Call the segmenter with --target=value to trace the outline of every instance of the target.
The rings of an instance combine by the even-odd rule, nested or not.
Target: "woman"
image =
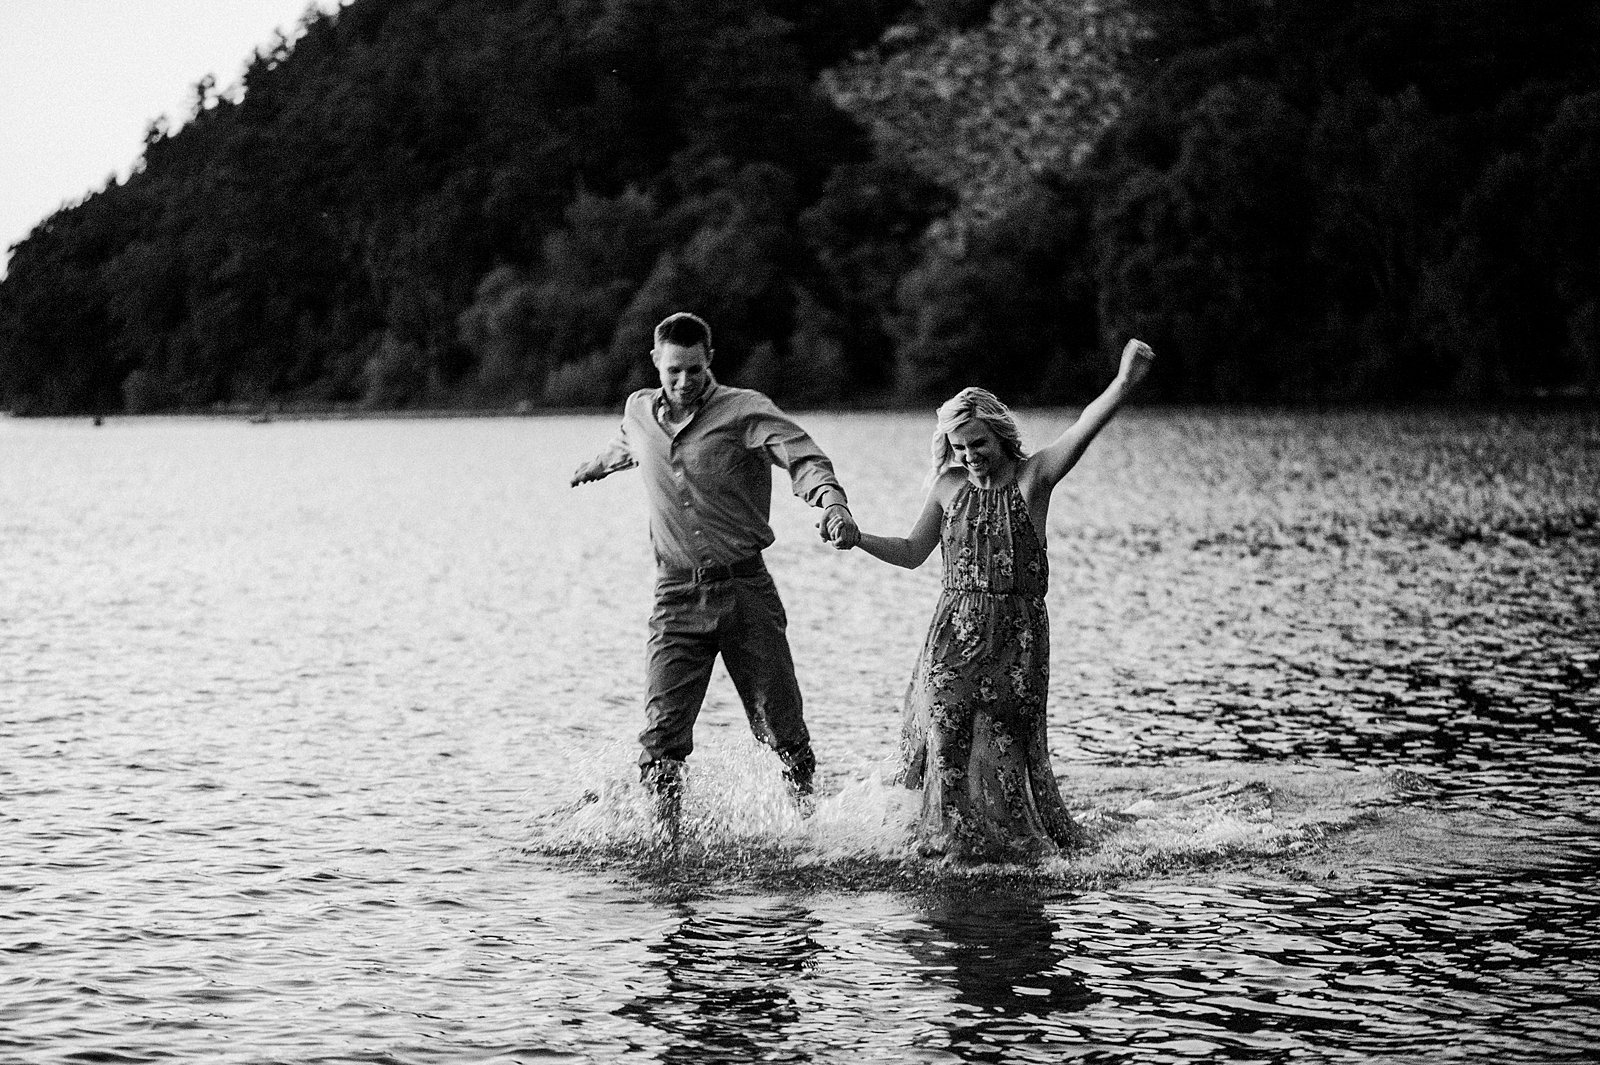
[[[843,531],[829,537],[839,548],[858,546],[881,561],[907,568],[920,567],[938,542],[943,553],[943,590],[907,694],[902,745],[902,783],[923,791],[917,840],[920,853],[960,861],[1019,861],[1048,857],[1077,842],[1079,831],[1067,813],[1049,765],[1045,715],[1048,679],[1049,633],[1045,602],[1049,568],[1044,537],[1051,494],[1149,369],[1155,353],[1141,341],[1127,342],[1116,379],[1057,440],[1030,456],[1024,452],[1013,412],[986,390],[968,387],[939,408],[929,498],[908,536],[901,538]]]

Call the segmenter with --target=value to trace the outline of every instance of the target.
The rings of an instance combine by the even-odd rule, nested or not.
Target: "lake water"
[[[1088,852],[1038,868],[947,869],[907,856],[911,795],[889,786],[901,695],[938,590],[938,561],[909,574],[817,543],[810,513],[779,485],[770,565],[783,592],[821,769],[818,810],[803,820],[783,801],[775,759],[752,745],[731,685],[719,671],[699,727],[682,835],[653,836],[633,776],[650,574],[640,486],[631,474],[570,491],[566,474],[610,434],[612,418],[327,421],[0,421],[0,1060],[22,1062],[777,1062],[1588,1061],[1600,1050],[1600,416],[1131,413],[1110,427],[1057,494],[1051,518],[1052,756],[1067,802],[1094,839]],[[834,458],[866,528],[899,534],[916,514],[932,415],[814,415],[804,419]],[[1065,411],[1024,413],[1034,444],[1065,425]]]

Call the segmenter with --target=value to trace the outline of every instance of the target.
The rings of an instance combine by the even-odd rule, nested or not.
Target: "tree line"
[[[1024,402],[1076,402],[1101,384],[1121,337],[1139,334],[1164,353],[1155,391],[1168,400],[1217,402],[1478,399],[1600,389],[1600,180],[1600,15],[1589,5],[1479,0],[1127,0],[1148,31],[1127,62],[1131,99],[1085,158],[1043,173],[998,216],[957,245],[924,236],[960,198],[884,148],[819,89],[819,75],[912,19],[933,32],[958,32],[989,13],[981,0],[356,0],[258,54],[235,95],[203,81],[180,129],[152,128],[135,173],[45,220],[14,251],[0,294],[0,406],[24,413],[190,410],[278,403],[376,408],[605,406],[648,381],[649,328],[670,309],[697,309],[717,327],[719,372],[797,406],[927,399],[975,382]]]
[[[1092,358],[1122,335],[1140,335],[1166,356],[1153,385],[1168,399],[1205,402],[1491,401],[1549,395],[1600,396],[1600,92],[1600,6],[1551,0],[1349,0],[1140,0],[1136,5],[1149,30],[1129,103],[1082,165],[1050,174],[970,247],[919,263],[903,283],[901,308],[914,324],[901,351],[919,379],[948,387],[980,370],[1008,391],[1083,395]],[[963,330],[995,341],[981,349],[963,339]]]

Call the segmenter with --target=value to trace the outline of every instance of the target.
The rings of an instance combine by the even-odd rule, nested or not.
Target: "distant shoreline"
[[[621,403],[599,407],[547,407],[520,409],[515,407],[369,409],[360,407],[288,406],[271,408],[231,406],[184,410],[34,415],[0,409],[0,419],[41,422],[90,420],[97,424],[112,420],[213,419],[258,424],[278,422],[412,420],[496,420],[618,416]],[[1452,400],[1393,402],[1201,403],[1145,402],[1131,405],[1129,414],[1142,411],[1217,416],[1327,416],[1413,412],[1445,414],[1483,414],[1600,413],[1600,395],[1559,394],[1476,401]],[[937,401],[909,402],[870,401],[857,404],[785,407],[789,412],[806,417],[846,414],[933,414]],[[1018,411],[1078,410],[1082,403],[1029,404],[1013,404]]]

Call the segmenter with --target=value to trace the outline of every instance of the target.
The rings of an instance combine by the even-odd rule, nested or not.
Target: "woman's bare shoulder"
[[[1040,496],[1047,499],[1056,485],[1047,483],[1042,471],[1043,462],[1037,451],[1024,459],[1018,469],[1016,479],[1019,490],[1030,505]]]
[[[934,499],[943,507],[947,505],[967,479],[965,467],[955,466],[944,470],[935,481],[930,491],[930,497]]]

